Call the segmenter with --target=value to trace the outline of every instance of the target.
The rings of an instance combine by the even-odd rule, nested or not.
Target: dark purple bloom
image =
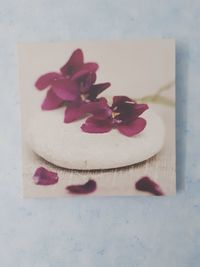
[[[38,185],[52,185],[57,183],[59,178],[58,177],[57,173],[53,172],[48,170],[43,167],[39,167],[35,172],[33,178],[34,183]]]
[[[49,89],[47,93],[46,97],[42,105],[42,110],[48,110],[55,109],[59,107],[68,101],[72,102],[76,101],[81,102],[82,98],[87,99],[95,99],[97,95],[101,93],[104,89],[105,85],[100,88],[101,89],[94,87],[93,93],[89,93],[90,89],[94,84],[96,80],[96,75],[95,73],[98,68],[98,64],[94,63],[84,63],[83,54],[81,49],[76,49],[72,54],[70,58],[66,64],[60,69],[60,72],[51,72],[43,75],[36,81],[35,85],[38,90],[42,90],[46,88]]]
[[[66,188],[70,193],[77,194],[86,194],[93,193],[96,189],[97,186],[95,181],[90,179],[89,181],[84,184],[75,185],[67,186]]]
[[[89,111],[93,116],[89,117],[81,127],[84,132],[93,133],[103,133],[111,131],[112,128],[116,128],[121,133],[129,137],[133,136],[141,132],[145,128],[146,124],[146,120],[139,117],[144,111],[148,109],[148,105],[144,104],[138,104],[133,100],[125,96],[113,96],[113,102],[112,106],[109,106],[105,98],[101,103],[101,107],[97,106],[95,112]]]
[[[154,195],[159,196],[163,196],[164,194],[159,185],[149,178],[150,177],[144,176],[146,177],[143,177],[137,181],[135,185],[136,189],[141,191],[148,192]]]

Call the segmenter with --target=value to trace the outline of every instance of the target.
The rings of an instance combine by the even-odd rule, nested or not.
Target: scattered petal
[[[59,178],[57,174],[58,173],[53,172],[48,170],[43,167],[39,167],[35,172],[33,178],[34,183],[38,185],[52,185],[57,183]]]
[[[137,181],[135,185],[136,189],[141,191],[148,192],[154,195],[159,196],[163,196],[164,194],[159,185],[149,178],[150,177],[144,176],[146,177],[143,177]]]
[[[90,179],[89,181],[84,184],[75,185],[67,186],[66,188],[70,193],[77,194],[86,194],[93,193],[96,189],[97,185],[95,181]]]
[[[54,72],[50,72],[50,73],[45,74],[40,77],[36,82],[35,85],[38,90],[42,90],[46,88],[51,85],[52,81],[56,80],[57,79],[63,77],[58,73]]]
[[[93,115],[93,117],[88,118],[85,122],[81,127],[81,128],[84,132],[91,133],[105,133],[111,131],[112,127],[112,121],[110,119],[104,120],[100,120],[96,119]]]
[[[145,128],[146,124],[146,120],[142,118],[137,118],[137,119],[128,124],[122,124],[122,123],[116,126],[116,127],[119,131],[121,133],[129,137],[131,137],[137,134],[138,134]]]
[[[64,100],[58,97],[51,88],[51,89],[48,90],[46,97],[43,102],[41,108],[42,106],[42,110],[53,110],[63,105],[64,101]]]

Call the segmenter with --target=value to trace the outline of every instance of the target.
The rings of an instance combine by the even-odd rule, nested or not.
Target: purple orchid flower
[[[35,85],[38,90],[42,90],[47,88],[49,89],[47,93],[46,97],[42,105],[42,110],[50,110],[55,109],[63,105],[67,101],[80,101],[81,93],[87,93],[89,89],[94,83],[96,79],[96,75],[95,73],[98,68],[98,63],[84,63],[83,53],[81,49],[76,49],[72,54],[70,58],[65,65],[61,67],[60,72],[51,72],[43,75],[36,81]],[[93,93],[89,96],[92,100],[98,93],[99,88],[95,88]]]
[[[133,100],[125,96],[114,96],[112,106],[108,106],[107,100],[102,98],[100,102],[96,102],[96,109],[88,111],[93,115],[89,117],[81,127],[84,132],[91,133],[105,133],[111,131],[112,128],[116,128],[119,132],[129,137],[133,136],[141,132],[145,128],[146,124],[146,119],[139,117],[144,111],[148,109],[148,105],[144,104],[138,104]],[[95,106],[95,101],[94,104]]]

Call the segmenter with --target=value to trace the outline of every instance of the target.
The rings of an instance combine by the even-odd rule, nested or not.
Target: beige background
[[[162,117],[166,126],[166,139],[165,144],[161,152],[151,159],[139,164],[125,168],[106,171],[85,172],[66,170],[56,167],[40,158],[32,152],[26,143],[26,130],[29,120],[34,112],[39,109],[42,101],[47,91],[39,92],[34,87],[34,82],[40,75],[52,71],[56,71],[64,64],[71,54],[77,48],[82,48],[86,61],[97,61],[100,67],[97,82],[102,82],[107,81],[111,82],[112,86],[109,90],[109,95],[124,94],[136,99],[150,94],[154,94],[158,89],[172,82],[175,80],[175,44],[173,40],[143,40],[145,41],[123,42],[70,43],[52,44],[19,44],[19,73],[21,96],[22,120],[23,165],[23,196],[28,197],[57,196],[67,196],[65,189],[66,186],[73,183],[84,183],[88,178],[92,178],[96,180],[98,185],[98,190],[93,195],[149,195],[146,193],[142,193],[134,189],[134,184],[136,180],[145,175],[149,176],[160,184],[164,192],[168,195],[174,194],[176,186],[175,171],[175,110],[171,107],[160,105],[151,104],[150,107],[158,112]],[[60,178],[59,184],[44,187],[36,185],[32,182],[32,176],[35,170],[39,166],[45,166],[52,170],[57,171]],[[175,98],[175,88],[173,82],[171,88],[164,94],[173,99]]]

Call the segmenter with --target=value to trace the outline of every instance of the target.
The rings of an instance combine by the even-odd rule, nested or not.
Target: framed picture
[[[93,42],[19,44],[19,72],[21,99],[22,129],[23,177],[23,197],[88,196],[99,196],[103,195],[130,196],[140,195],[153,196],[173,195],[176,191],[175,156],[175,41],[171,39],[154,40]]]

